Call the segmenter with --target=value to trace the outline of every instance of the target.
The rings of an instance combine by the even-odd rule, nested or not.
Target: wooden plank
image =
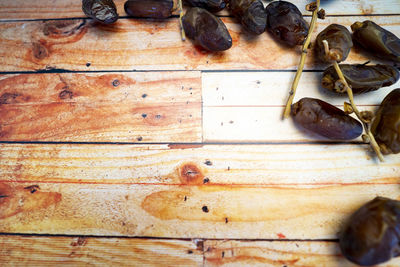
[[[47,0],[39,0],[34,3],[30,3],[26,1],[18,0],[2,0],[0,7],[0,20],[23,19],[38,19],[61,18],[68,18],[83,17],[84,15],[81,9],[81,2],[72,0],[57,1]],[[370,1],[364,0],[350,1],[352,0],[345,0],[340,2],[332,1],[321,1],[321,7],[325,9],[328,15],[355,15],[386,14],[390,14],[399,13],[400,5],[398,1],[394,0],[374,0]],[[117,7],[118,13],[122,16],[126,16],[123,5],[126,0],[114,0]],[[304,0],[296,0],[291,2],[298,6],[303,14],[310,14],[303,9],[308,2]],[[220,13],[228,16],[228,11],[225,11]],[[268,2],[264,2],[266,5]]]
[[[271,242],[263,241],[231,241],[233,240],[219,241],[207,240],[204,243],[205,257],[205,266],[274,266],[278,267],[287,266],[314,266],[325,267],[338,266],[343,267],[358,266],[346,260],[341,254],[339,246],[336,242],[308,241],[275,241]],[[395,258],[390,261],[378,266],[387,267],[395,267],[400,265],[400,258]]]
[[[82,74],[65,73],[61,74],[36,74],[6,75],[0,76],[0,141],[64,141],[121,142],[201,142],[201,78],[199,72],[150,72],[148,73],[118,73],[106,74],[102,73]]]
[[[0,238],[0,261],[3,266],[52,266],[60,264],[70,266],[105,265],[132,266],[200,266],[203,264],[203,252],[193,241],[177,240],[114,238],[70,237],[53,237],[1,235]]]
[[[125,184],[139,184],[180,185],[185,184],[200,185],[204,183],[208,185],[269,185],[290,187],[294,185],[298,187],[335,185],[360,183],[367,184],[376,184],[397,183],[400,171],[400,158],[397,154],[385,156],[385,162],[378,164],[375,158],[371,158],[372,154],[367,145],[254,145],[206,145],[202,146],[180,145],[91,145],[0,144],[0,173],[1,181],[8,182],[49,183],[53,182],[60,183]]]
[[[5,22],[0,24],[0,71],[30,71],[57,68],[58,69],[81,70],[183,70],[270,69],[296,69],[298,64],[300,49],[290,49],[282,46],[273,40],[269,34],[265,33],[256,38],[250,38],[232,18],[223,19],[230,31],[233,41],[233,47],[226,52],[214,53],[208,53],[193,46],[191,41],[181,42],[177,18],[172,18],[164,21],[136,20],[122,20],[111,26],[98,25],[88,20],[77,19],[69,20],[17,22]],[[337,23],[349,26],[356,21],[373,20],[400,37],[400,16],[371,17],[366,16],[352,17],[331,17],[319,22],[316,31],[318,32],[325,28],[328,24]],[[363,63],[371,57],[357,49],[353,49],[346,63]],[[306,64],[306,69],[320,69],[326,66],[314,62],[311,51]]]
[[[295,126],[291,119],[282,121],[283,109],[287,99],[289,90],[295,73],[287,72],[240,72],[240,76],[237,72],[220,72],[216,73],[202,73],[203,103],[203,135],[205,142],[296,142],[328,141],[327,139],[316,135]],[[346,95],[339,96],[324,89],[319,85],[322,76],[321,72],[307,72],[302,75],[295,101],[305,97],[318,98],[342,108],[344,101],[349,102]],[[355,96],[355,101],[360,110],[376,110],[386,95],[394,89],[400,87],[400,81],[391,86],[383,88],[377,91]],[[361,141],[361,137],[356,140]]]
[[[283,235],[289,239],[327,239],[336,238],[336,234],[347,217],[363,204],[378,195],[396,199],[400,199],[398,184],[383,184],[365,185],[365,184],[299,187],[294,185],[290,187],[250,185],[237,186],[231,185],[193,185],[189,182],[185,185],[128,184],[110,185],[78,183],[29,183],[1,182],[0,187],[2,197],[0,201],[0,232],[13,233],[65,234],[80,235],[111,235],[186,238],[230,238],[275,239]]]

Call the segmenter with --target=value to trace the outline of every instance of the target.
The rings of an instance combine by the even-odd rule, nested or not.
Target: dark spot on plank
[[[16,98],[19,96],[20,96],[20,94],[14,93],[3,93],[0,97],[0,104],[9,104],[14,103]]]
[[[90,67],[91,65],[92,64],[88,62],[87,64],[86,62],[86,67]]]
[[[147,114],[143,113],[142,116],[144,118],[148,117],[147,116]]]
[[[225,219],[225,223],[228,223],[229,221],[227,217]]]
[[[209,211],[208,207],[207,206],[203,206],[202,209],[203,212],[208,213]]]
[[[32,51],[33,55],[36,59],[41,60],[49,56],[49,54],[48,50],[45,46],[38,42],[34,42],[33,44],[32,42]]]
[[[161,115],[158,114],[154,117],[157,119],[161,119]]]
[[[137,141],[142,141],[143,139],[140,135],[137,139]]]
[[[120,85],[120,81],[118,79],[114,79],[116,80],[113,80],[112,84],[114,87],[118,87]]]
[[[64,100],[67,99],[72,99],[73,97],[73,92],[69,90],[64,90],[59,93],[59,98]]]
[[[87,238],[83,237],[77,237],[79,238],[75,241],[71,242],[71,244],[69,245],[74,246],[83,246],[87,244]]]
[[[209,160],[207,160],[203,163],[208,166],[212,166],[213,165],[211,161]]]
[[[184,196],[184,201],[187,201],[187,196]]]
[[[145,98],[149,95],[145,94],[144,94],[143,93],[142,98]]]
[[[232,120],[228,122],[231,124],[233,124],[235,122]]]
[[[37,185],[32,185],[30,186],[24,187],[24,189],[31,191],[29,192],[33,194],[34,193],[41,188]]]
[[[225,255],[225,252],[223,250],[221,254],[223,255],[221,255],[223,259]]]
[[[192,254],[194,252],[192,250],[188,250],[188,254]]]
[[[203,181],[203,184],[205,184],[209,183],[210,179],[209,181],[209,178],[205,178]]]
[[[256,82],[257,84],[261,84],[261,81],[257,80]]]

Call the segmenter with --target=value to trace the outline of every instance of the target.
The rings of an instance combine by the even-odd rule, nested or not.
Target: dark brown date
[[[190,5],[194,7],[199,7],[207,10],[211,12],[216,12],[220,11],[226,7],[226,4],[224,0],[186,0],[186,2]]]
[[[347,223],[340,234],[339,243],[342,253],[347,259],[359,265],[368,266],[379,264],[388,261],[393,257],[399,256],[400,252],[400,202],[396,200],[381,197],[377,197],[364,205],[351,215]]]
[[[303,98],[299,101],[292,105],[291,114],[296,125],[300,126],[314,133],[316,133],[327,138],[337,140],[350,140],[359,137],[363,131],[362,125],[357,120],[346,114],[340,109],[328,103],[318,99],[310,98]]]
[[[392,85],[399,80],[399,71],[395,68],[389,65],[361,65],[339,64],[340,68],[346,80],[355,94],[359,94],[376,90],[380,88]],[[346,93],[342,89],[337,73],[333,66],[330,66],[324,71],[322,81],[322,87],[337,93]]]
[[[375,23],[368,20],[363,22],[357,22],[351,25],[354,40],[367,50],[371,52],[375,55],[379,57],[397,62],[400,62],[400,39],[395,35],[389,31],[381,27]]]
[[[229,0],[229,8],[231,12],[241,23],[246,30],[251,33],[258,35],[263,33],[266,29],[267,15],[262,2],[259,0]]]
[[[335,24],[331,24],[321,32],[318,35],[316,39],[316,45],[315,49],[320,60],[324,62],[330,62],[334,60],[338,62],[344,61],[347,57],[353,45],[351,34],[347,28],[341,25]],[[330,55],[325,54],[325,49],[323,43],[323,39],[327,41],[329,45],[329,50],[331,51]]]
[[[293,4],[289,2],[283,1],[274,1],[269,4],[266,8],[267,16],[267,30],[278,40],[291,47],[298,45],[302,45],[306,39],[309,29],[308,23],[304,20],[302,15],[298,8]]]
[[[170,17],[172,15],[173,7],[173,0],[128,0],[124,5],[125,12],[130,16],[136,17],[149,18],[162,19]]]
[[[118,20],[119,16],[118,16],[116,7],[113,1],[111,0],[82,0],[82,9],[86,16],[90,17],[99,22],[106,24],[110,24],[115,22]]]
[[[223,51],[229,49],[232,45],[232,39],[224,23],[219,18],[215,16],[211,13],[204,9],[194,7],[190,8],[182,18],[182,23],[186,36],[205,49],[211,51]]]
[[[400,152],[400,89],[395,89],[388,94],[384,99],[381,104],[371,126],[371,131],[384,154],[395,154]]]

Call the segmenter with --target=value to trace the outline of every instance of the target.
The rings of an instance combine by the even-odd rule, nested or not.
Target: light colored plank
[[[38,182],[112,184],[145,184],[180,185],[184,184],[199,185],[204,184],[204,179],[208,179],[207,185],[265,185],[305,187],[363,183],[380,184],[399,182],[400,166],[400,158],[397,154],[385,156],[385,162],[378,164],[375,158],[371,159],[372,154],[367,145],[212,145],[206,145],[196,147],[181,145],[64,145],[0,144],[0,173],[1,181],[13,181],[33,183]]]
[[[273,72],[210,72],[202,73],[202,94],[203,106],[208,107],[235,107],[239,106],[276,107],[284,107],[295,75],[295,72]],[[304,72],[300,81],[294,102],[304,97],[309,97],[321,99],[335,105],[342,106],[344,102],[348,100],[347,94],[339,95],[328,91],[320,86],[323,72]],[[385,96],[394,89],[400,88],[400,80],[392,86],[382,88],[376,91],[358,95],[355,95],[355,101],[358,106],[364,106],[379,105]]]
[[[294,185],[288,188],[279,186],[189,185],[164,185],[122,184],[118,185],[46,183],[22,183],[2,182],[0,186],[1,196],[0,215],[0,232],[15,233],[67,234],[80,235],[113,235],[193,238],[231,238],[274,239],[283,235],[290,239],[326,239],[335,238],[344,220],[361,205],[378,195],[396,199],[400,199],[398,184],[350,185],[301,188]],[[41,188],[34,192],[26,186],[37,185]]]
[[[272,242],[260,241],[231,241],[233,240],[219,241],[207,240],[204,242],[205,258],[205,266],[273,266],[277,267],[288,266],[329,267],[335,266],[342,267],[358,266],[346,260],[341,254],[339,246],[336,242],[329,242],[313,241],[315,242],[299,241],[294,242],[286,241],[276,241]],[[400,258],[395,258],[390,261],[378,266],[387,267],[395,267],[400,265]]]
[[[61,74],[38,74],[4,75],[0,77],[0,141],[63,141],[118,142],[201,142],[201,78],[199,72],[148,72],[150,73],[74,74],[69,73]]]
[[[127,266],[202,266],[203,262],[203,251],[196,246],[195,242],[180,240],[167,240],[145,239],[113,238],[73,237],[54,237],[24,236],[2,235],[0,238],[0,262],[2,262],[2,266],[52,266],[60,264],[64,266],[110,265]]]
[[[233,47],[226,52],[214,53],[209,53],[194,47],[191,41],[181,42],[177,19],[173,18],[165,21],[135,20],[122,20],[111,26],[98,25],[88,20],[70,20],[18,22],[6,22],[0,24],[0,71],[28,71],[55,68],[75,70],[213,70],[236,69],[297,69],[300,49],[289,49],[278,44],[266,33],[254,38],[249,38],[239,25],[231,18],[224,18],[233,40]],[[318,23],[316,32],[322,31],[330,23],[338,23],[349,26],[356,21],[373,20],[400,37],[400,16],[371,17],[365,16],[353,17],[330,17]],[[369,56],[354,48],[346,62],[350,63],[354,62],[361,63],[367,61]],[[306,65],[306,69],[322,68],[322,64],[313,62],[314,54],[310,52]],[[85,65],[91,63],[90,68]]]
[[[83,17],[84,15],[81,9],[81,1],[69,0],[60,1],[44,0],[39,0],[32,3],[20,0],[2,0],[0,7],[0,20],[23,19],[38,19],[61,18],[66,18]],[[390,14],[399,13],[400,5],[398,1],[394,0],[375,0],[371,1],[363,0],[358,0],[354,1],[348,0],[338,2],[336,1],[323,0],[321,3],[321,7],[325,9],[328,15],[356,15],[360,14],[364,15],[375,14]],[[298,7],[303,14],[309,14],[304,7],[310,2],[303,0],[290,1],[298,6]],[[126,16],[123,5],[126,0],[114,0],[117,7],[118,13],[122,16]],[[224,15],[229,14],[226,10],[220,13]],[[265,6],[269,2],[264,2]]]

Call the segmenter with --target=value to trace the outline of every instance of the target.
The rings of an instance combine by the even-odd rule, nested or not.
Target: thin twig
[[[303,70],[306,57],[308,48],[310,44],[311,40],[312,33],[313,33],[318,15],[318,13],[320,5],[320,0],[316,0],[316,8],[313,10],[312,17],[308,34],[302,48],[302,52],[299,65],[298,66],[295,78],[294,79],[292,86],[289,93],[289,97],[287,101],[285,109],[283,114],[283,118],[288,118],[290,115],[291,111],[291,107],[301,75]]]
[[[182,21],[183,13],[182,0],[178,0],[179,16],[179,20],[181,32],[181,37],[182,41],[185,41],[186,39],[185,31],[184,30]]]
[[[384,160],[383,156],[377,143],[373,135],[370,130],[369,126],[363,118],[360,112],[356,106],[354,101],[353,92],[351,88],[348,84],[340,68],[338,63],[334,59],[333,64],[333,65],[341,82],[345,88],[352,108],[355,114],[362,123],[366,134],[369,138],[370,144],[373,149],[381,162],[385,161]],[[323,41],[325,52],[328,56],[330,52],[328,42],[324,39]]]

